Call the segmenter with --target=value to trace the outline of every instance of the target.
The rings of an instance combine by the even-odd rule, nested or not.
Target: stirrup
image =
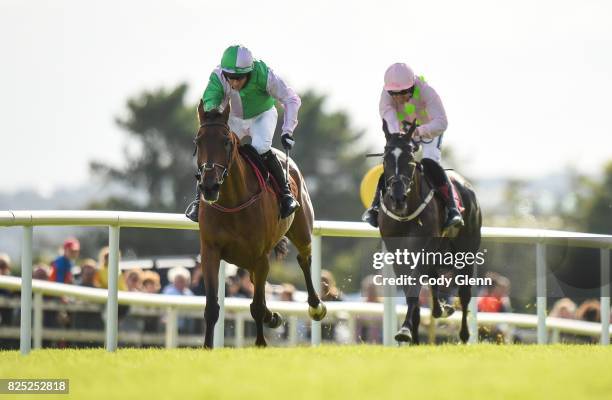
[[[199,199],[189,204],[185,212],[186,217],[194,222],[198,222],[199,218],[198,213],[199,215]]]
[[[363,213],[362,218],[361,218],[363,222],[367,222],[368,223],[375,228],[378,228],[378,209],[374,207],[370,207]]]
[[[299,202],[290,194],[284,194],[281,199],[281,203],[280,212],[281,219],[287,218],[297,210],[300,206]]]
[[[464,226],[464,222],[462,217],[458,210],[456,209],[451,209],[448,211],[448,215],[447,219],[444,224],[443,229],[447,229],[455,227],[460,227]]]

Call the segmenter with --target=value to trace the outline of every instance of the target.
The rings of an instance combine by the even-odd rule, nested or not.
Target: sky
[[[385,145],[377,107],[385,69],[394,62],[406,62],[435,88],[444,103],[450,125],[444,139],[459,159],[459,171],[478,179],[498,177],[535,178],[573,168],[585,174],[597,174],[612,156],[612,129],[609,122],[612,88],[612,1],[567,1],[533,0],[395,1],[358,2],[326,1],[213,2],[178,0],[168,1],[0,0],[0,192],[32,188],[47,193],[61,186],[77,186],[89,180],[89,161],[96,160],[121,165],[128,136],[115,125],[115,118],[124,115],[126,99],[143,91],[189,83],[189,101],[195,105],[225,47],[239,42],[247,46],[298,91],[313,89],[328,96],[328,110],[346,110],[354,127],[367,131],[367,142],[376,148]]]

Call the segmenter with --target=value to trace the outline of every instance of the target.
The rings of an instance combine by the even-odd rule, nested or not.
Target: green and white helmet
[[[253,70],[253,57],[250,51],[245,47],[241,45],[235,45],[229,47],[224,51],[221,62],[221,69],[226,72],[236,74],[240,74],[247,73]]]

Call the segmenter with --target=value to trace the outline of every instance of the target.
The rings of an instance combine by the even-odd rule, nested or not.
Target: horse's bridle
[[[219,185],[223,184],[224,180],[228,175],[231,162],[231,158],[233,147],[233,143],[228,150],[226,166],[217,163],[209,162],[205,162],[198,166],[198,173],[195,177],[199,180],[204,177],[204,176],[207,171],[211,171],[217,168],[221,169],[221,177],[218,183]],[[231,140],[230,135],[230,129],[227,123],[221,122],[204,122],[200,124],[200,128],[204,128],[212,126],[220,126],[226,130],[228,138]],[[197,144],[202,135],[198,135],[194,140],[195,147],[194,156],[197,151]]]
[[[407,189],[406,193],[410,192],[411,183],[413,182],[414,175],[416,168],[416,162],[413,160],[408,163],[411,168],[411,172],[410,177],[402,174],[395,174],[385,179],[385,192],[388,192],[390,187],[394,182],[399,181],[405,185]],[[383,157],[386,157],[390,150],[391,149],[385,149],[385,152],[383,153]],[[392,146],[393,149],[400,147],[401,146]],[[405,147],[411,147],[410,145]],[[412,153],[413,149],[410,150]],[[398,168],[395,169],[398,171]]]

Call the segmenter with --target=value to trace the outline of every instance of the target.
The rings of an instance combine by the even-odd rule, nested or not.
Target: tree
[[[585,226],[586,232],[608,234],[612,234],[612,160],[604,168],[604,175],[603,180],[600,185],[595,185],[592,198],[584,203],[586,210]]]

